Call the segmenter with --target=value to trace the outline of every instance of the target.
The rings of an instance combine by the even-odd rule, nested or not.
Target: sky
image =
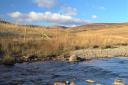
[[[56,25],[69,26],[73,26],[84,25],[88,23],[121,23],[128,22],[128,0],[0,0],[0,18],[1,18],[14,23],[26,24],[43,25],[47,26]]]

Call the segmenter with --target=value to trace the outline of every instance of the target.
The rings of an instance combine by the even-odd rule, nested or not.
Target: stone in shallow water
[[[113,85],[126,85],[123,80],[115,80]]]
[[[54,85],[66,85],[66,82],[55,82]]]
[[[71,82],[70,83],[69,85],[76,85],[73,81]]]
[[[69,82],[71,81],[64,81],[62,82],[55,82],[54,85],[76,85],[73,81]]]
[[[90,80],[86,80],[87,83],[94,83],[96,81]]]

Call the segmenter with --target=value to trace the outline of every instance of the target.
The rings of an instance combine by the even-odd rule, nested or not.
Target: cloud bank
[[[47,9],[51,10],[55,7],[58,7],[59,8],[58,12],[54,12],[56,13],[48,11],[44,12],[39,12],[33,11],[26,13],[22,13],[18,11],[12,12],[8,14],[11,18],[12,18],[17,22],[25,23],[29,23],[42,22],[42,23],[45,22],[52,24],[59,25],[68,26],[72,26],[83,25],[89,22],[86,21],[86,20],[78,18],[75,18],[76,15],[78,15],[77,10],[77,9],[70,6],[68,6],[58,2],[58,0],[33,0],[36,2],[34,2],[38,7],[36,8],[40,7],[44,9],[45,9],[49,8]]]
[[[60,14],[60,13],[45,12],[44,13],[38,12],[34,12],[34,11],[27,13],[22,13],[17,11],[15,12],[9,13],[9,16],[19,21],[24,22],[24,21],[27,22],[42,22],[40,21],[45,22],[47,22],[55,24],[64,25],[71,26],[76,25],[80,25],[85,24],[88,22],[82,19],[72,17],[72,16]]]

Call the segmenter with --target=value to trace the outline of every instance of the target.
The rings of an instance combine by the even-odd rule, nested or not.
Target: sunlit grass
[[[112,53],[117,51],[113,51],[113,48],[119,48],[117,49],[121,50],[122,49],[117,47],[123,46],[127,46],[128,44],[128,30],[127,28],[128,26],[116,27],[109,28],[103,29],[102,28],[93,30],[89,30],[89,29],[86,31],[72,32],[71,30],[63,29],[49,29],[46,27],[29,27],[25,26],[11,25],[1,24],[0,27],[0,48],[1,46],[0,52],[1,50],[0,55],[3,56],[7,55],[14,56],[14,57],[17,56],[21,57],[24,56],[34,55],[38,56],[39,59],[45,59],[56,57],[62,54],[70,52],[76,50],[82,49],[101,49],[99,50],[94,50],[88,51],[86,50],[86,52],[85,54],[90,56],[90,57],[95,55],[98,56],[104,57],[107,55],[108,51],[104,50],[107,49],[113,54],[112,56],[116,55],[116,54]],[[122,54],[121,53],[121,51],[119,51],[116,53],[120,53],[119,55],[124,55],[125,57],[124,53],[126,52],[125,49],[123,54]],[[77,29],[75,29],[69,28],[75,31],[77,31]],[[98,54],[94,54],[95,51]],[[104,51],[103,52],[103,53],[100,52]]]

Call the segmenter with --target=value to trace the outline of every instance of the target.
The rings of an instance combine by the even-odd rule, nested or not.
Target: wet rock
[[[66,84],[69,85],[70,83],[70,81],[66,81]]]
[[[55,82],[54,85],[67,85],[66,82]]]
[[[29,56],[22,56],[23,61],[27,61],[27,60]]]
[[[86,80],[87,83],[94,83],[96,81],[92,80]]]
[[[36,61],[38,57],[35,55],[31,55],[28,57],[28,61]]]
[[[76,85],[75,82],[72,81],[72,83],[71,81],[69,85]]]
[[[38,57],[35,55],[30,55],[26,56],[23,56],[23,60],[27,62],[36,61],[38,60]]]
[[[102,85],[99,83],[97,84],[95,85]]]
[[[75,82],[71,81],[72,82],[68,81],[65,81],[61,82],[55,82],[54,85],[76,85]]]
[[[123,80],[115,80],[113,85],[126,85]]]

